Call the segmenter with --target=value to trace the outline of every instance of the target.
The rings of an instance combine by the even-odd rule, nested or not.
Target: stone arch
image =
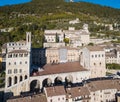
[[[14,79],[14,84],[17,84],[17,76],[15,76]]]
[[[42,85],[43,87],[47,87],[52,85],[52,80],[49,78],[47,78],[43,80]]]
[[[8,79],[8,86],[9,88],[12,84],[12,78],[10,76]]]
[[[27,77],[29,76],[25,75],[25,79],[29,78]]]
[[[53,60],[52,62],[54,65],[55,61],[55,60]]]
[[[33,92],[39,92],[40,88],[40,84],[39,80],[33,80],[32,82],[31,80],[30,87],[30,91]]]
[[[24,77],[20,76],[20,82],[24,79],[22,78]]]
[[[55,78],[54,83],[56,85],[62,85],[63,84],[62,80],[63,82],[62,77],[59,76]]]
[[[69,75],[65,77],[65,80],[66,86],[71,86],[73,82],[73,76],[71,75]]]
[[[58,60],[56,60],[56,63],[58,63]]]

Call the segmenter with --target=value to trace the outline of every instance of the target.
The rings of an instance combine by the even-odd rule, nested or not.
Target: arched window
[[[20,66],[22,64],[21,60],[20,62]]]
[[[8,87],[12,85],[12,78],[10,76],[8,79]]]
[[[14,62],[14,65],[16,65],[16,62]]]
[[[11,65],[10,61],[9,64],[10,65]]]
[[[27,75],[25,75],[25,79],[27,79]]]
[[[20,76],[20,81],[22,81],[22,76]]]
[[[25,64],[27,64],[27,61],[25,61]]]
[[[53,60],[53,65],[55,62],[55,60]]]
[[[18,83],[17,82],[17,76],[15,76],[14,79],[14,84]]]
[[[56,60],[56,63],[58,63],[58,60]]]

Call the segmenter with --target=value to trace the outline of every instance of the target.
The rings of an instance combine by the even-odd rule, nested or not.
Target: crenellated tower
[[[6,50],[7,48],[6,59],[6,70],[5,85],[5,92],[13,92],[15,96],[16,95],[19,95],[22,90],[26,90],[27,92],[26,86],[22,84],[25,82],[25,81],[29,79],[30,75],[30,63],[31,47],[31,32],[27,32],[26,35],[26,41],[11,42],[7,43]],[[18,85],[20,85],[20,87],[15,87]]]

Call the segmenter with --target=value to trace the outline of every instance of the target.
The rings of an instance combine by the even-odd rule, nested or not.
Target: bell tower
[[[27,45],[29,52],[31,48],[31,32],[26,32],[26,47]]]

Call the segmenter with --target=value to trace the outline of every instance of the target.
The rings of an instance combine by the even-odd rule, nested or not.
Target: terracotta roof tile
[[[68,88],[66,89],[67,93],[67,97],[68,99],[70,94],[72,98],[73,98],[81,96],[90,95],[90,93],[87,87],[79,86],[80,87],[76,87]]]
[[[94,81],[87,84],[87,85],[91,92],[92,91],[102,90],[109,89],[116,89],[120,90],[120,80],[116,79],[117,80],[104,80]]]
[[[26,50],[14,50],[12,51],[8,53],[28,53],[28,51]]]
[[[48,98],[49,97],[62,95],[66,95],[66,93],[64,87],[65,86],[55,86],[53,87],[47,87],[45,88],[47,93]]]
[[[87,46],[86,48],[90,50],[91,51],[104,51],[104,49],[102,47],[98,46]]]
[[[40,71],[36,73],[36,76],[47,75],[52,74],[65,73],[74,72],[83,71],[87,71],[87,69],[83,68],[80,64],[79,62],[66,62],[68,63],[54,64],[47,64],[44,66],[43,67],[43,71]]]
[[[25,97],[19,97],[17,98],[15,97],[7,100],[7,102],[47,102],[47,99],[45,95],[43,94],[36,94],[38,95],[34,95]]]
[[[7,47],[7,43],[6,43],[2,45],[2,49],[6,49]]]

